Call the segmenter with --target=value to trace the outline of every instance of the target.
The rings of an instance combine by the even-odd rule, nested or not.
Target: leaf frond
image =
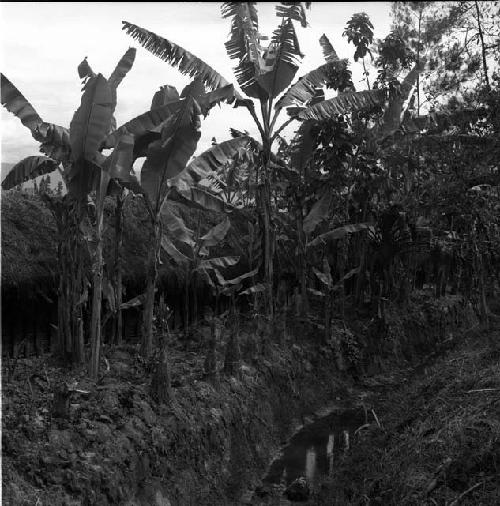
[[[322,49],[324,58],[328,62],[340,60],[333,46],[326,35],[324,34],[320,37],[319,42]]]
[[[297,117],[303,120],[311,119],[319,121],[331,118],[336,115],[344,115],[353,112],[371,108],[377,105],[383,105],[385,101],[386,95],[385,90],[368,90],[359,92],[345,92],[331,99],[319,103],[298,112]]]
[[[180,46],[154,33],[129,22],[123,21],[123,30],[135,39],[147,50],[164,61],[176,68],[183,74],[193,78],[200,77],[208,89],[213,90],[230,84],[227,80],[206,63],[202,60]]]
[[[278,101],[275,105],[275,109],[279,109],[293,105],[302,106],[304,105],[315,96],[318,88],[322,88],[328,81],[330,77],[330,73],[334,70],[335,66],[333,62],[322,65],[303,76],[287,90],[283,96]]]
[[[309,6],[304,7],[304,4],[301,2],[281,2],[281,5],[276,5],[276,16],[279,17],[291,19],[300,22],[301,26],[304,28],[308,26],[305,9]]]
[[[119,61],[116,67],[110,76],[108,80],[110,86],[116,89],[132,67],[135,60],[136,54],[136,48],[130,47],[125,53]]]
[[[0,80],[1,102],[6,109],[20,119],[23,125],[27,127],[33,133],[39,125],[43,124],[43,121],[34,108],[29,102],[8,78],[4,74],[0,74]]]
[[[29,180],[35,179],[36,177],[50,173],[56,170],[59,165],[59,162],[44,156],[28,156],[13,166],[1,184],[3,190],[9,190],[22,183]]]

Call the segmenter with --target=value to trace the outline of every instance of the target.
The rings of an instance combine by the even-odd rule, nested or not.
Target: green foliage
[[[363,59],[368,53],[371,57],[371,52],[369,47],[373,41],[373,26],[367,14],[365,12],[354,14],[348,22],[343,34],[348,40],[348,42],[352,42],[356,48],[354,55],[354,60],[357,62],[359,58]]]

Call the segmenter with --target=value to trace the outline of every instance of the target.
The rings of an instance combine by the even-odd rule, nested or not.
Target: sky
[[[176,86],[179,91],[188,83],[188,78],[144,49],[121,29],[123,20],[139,25],[180,45],[208,63],[229,81],[236,84],[232,69],[237,62],[228,58],[224,45],[230,31],[230,20],[221,18],[219,2],[119,2],[0,2],[0,69],[32,104],[44,121],[68,127],[81,98],[81,82],[77,73],[77,66],[86,56],[94,71],[108,77],[127,48],[131,46],[138,48],[133,68],[118,88],[118,103],[115,113],[118,126],[149,109],[152,97],[161,85],[168,84]],[[323,33],[327,35],[341,58],[350,57],[354,82],[362,90],[362,63],[351,60],[355,49],[341,35],[348,19],[356,12],[367,12],[374,26],[375,39],[384,37],[390,30],[390,2],[313,2],[308,14],[309,28],[296,27],[301,49],[305,56],[297,73],[296,78],[324,63],[318,40]],[[246,110],[224,105],[213,109],[202,124],[197,154],[210,147],[212,136],[221,141],[229,138],[229,127],[258,134]],[[2,107],[1,112],[1,162],[14,163],[27,156],[39,154],[38,144],[19,120]],[[259,31],[270,36],[280,21],[275,16],[275,3],[257,3],[259,18]]]

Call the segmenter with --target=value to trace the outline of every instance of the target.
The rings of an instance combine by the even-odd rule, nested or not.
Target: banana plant
[[[150,110],[128,122],[106,137],[103,143],[104,148],[115,146],[121,135],[130,134],[134,136],[132,160],[142,157],[147,157],[141,168],[140,181],[124,181],[136,193],[142,195],[151,223],[150,242],[151,246],[147,260],[146,289],[144,300],[141,350],[144,356],[148,357],[152,354],[153,332],[153,309],[163,232],[163,221],[168,221],[169,212],[166,204],[168,199],[177,200],[197,209],[225,210],[226,204],[212,192],[196,184],[206,177],[205,167],[197,165],[196,159],[188,163],[195,151],[200,137],[201,114],[206,116],[212,107],[220,101],[234,101],[232,86],[208,92],[201,79],[195,79],[179,94],[175,88],[168,85],[162,86],[153,98]]]
[[[236,60],[235,77],[246,99],[223,77],[205,62],[185,49],[171,41],[134,24],[124,21],[123,29],[149,51],[174,67],[184,74],[201,79],[208,88],[214,91],[230,90],[236,106],[245,107],[255,122],[261,137],[261,160],[256,169],[259,187],[258,198],[260,213],[260,224],[263,234],[264,265],[263,274],[266,280],[267,308],[269,316],[274,312],[273,287],[274,269],[273,265],[275,237],[271,206],[271,184],[272,174],[276,167],[272,160],[272,145],[279,137],[284,128],[294,120],[328,118],[333,114],[350,112],[385,103],[385,90],[374,90],[358,93],[347,91],[334,98],[315,103],[316,91],[330,81],[330,75],[338,69],[338,61],[331,57],[329,61],[292,83],[303,57],[295,28],[297,21],[303,28],[307,26],[306,13],[310,3],[284,2],[276,6],[276,15],[282,20],[266,46],[265,39],[259,32],[257,9],[254,2],[227,2],[222,4],[222,17],[231,19],[231,34],[225,45],[229,58]],[[290,117],[278,125],[277,120],[286,109]],[[230,158],[223,158],[216,162],[222,167]]]
[[[324,257],[323,260],[322,270],[313,267],[313,271],[317,278],[321,283],[323,289],[319,290],[308,288],[309,293],[324,299],[324,326],[325,332],[324,339],[326,344],[331,336],[331,325],[334,297],[335,293],[338,291],[342,291],[342,299],[344,296],[344,282],[353,276],[359,273],[359,267],[352,269],[344,275],[342,271],[340,280],[336,283],[334,283],[330,266],[326,257]],[[342,312],[343,310],[343,299],[342,301]]]
[[[92,357],[89,370],[92,377],[97,376],[100,342],[100,310],[102,270],[102,213],[104,198],[109,182],[112,178],[124,176],[129,169],[126,160],[130,139],[122,138],[111,155],[107,157],[101,154],[101,144],[112,128],[114,110],[116,106],[116,88],[132,66],[135,56],[135,48],[130,48],[121,59],[109,79],[93,72],[85,59],[78,67],[79,75],[85,79],[81,104],[74,115],[69,129],[43,121],[34,108],[14,85],[5,76],[1,75],[1,101],[5,108],[18,117],[40,144],[40,150],[45,156],[28,157],[15,165],[2,183],[3,189],[8,189],[19,183],[56,170],[60,171],[68,189],[67,195],[61,199],[43,195],[55,217],[59,233],[58,256],[60,271],[58,294],[58,348],[61,356],[74,362],[82,362],[84,358],[83,319],[83,306],[88,298],[88,283],[84,270],[85,257],[83,247],[86,241],[92,256],[94,284],[92,327]],[[97,191],[96,208],[97,216],[95,230],[89,225],[88,204],[89,193],[93,190]]]
[[[190,286],[193,285],[193,296],[194,318],[197,319],[197,281],[199,276],[214,289],[215,287],[210,275],[211,271],[227,268],[236,265],[239,261],[239,256],[210,257],[210,248],[218,245],[224,240],[231,226],[231,222],[227,216],[219,223],[213,227],[204,235],[200,235],[201,214],[198,210],[198,224],[196,232],[188,228],[182,219],[171,213],[166,213],[164,222],[167,226],[161,242],[163,248],[176,263],[184,269],[185,275],[185,331],[187,331],[189,319],[189,296]],[[176,244],[181,246],[177,248]]]

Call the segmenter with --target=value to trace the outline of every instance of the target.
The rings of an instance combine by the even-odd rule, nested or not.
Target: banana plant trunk
[[[116,202],[115,227],[115,278],[116,300],[115,333],[115,341],[117,345],[121,345],[123,337],[123,317],[121,308],[123,287],[122,278],[122,258],[123,236],[123,216],[124,196],[122,194],[117,196]]]
[[[55,353],[65,361],[72,363],[83,363],[84,357],[83,317],[82,307],[85,297],[85,292],[83,271],[85,260],[83,246],[83,239],[80,227],[83,218],[80,204],[66,196],[58,202],[47,195],[43,195],[44,199],[48,204],[55,218],[58,230],[58,258],[59,274],[58,297],[58,338]]]
[[[147,271],[146,290],[143,314],[141,353],[145,358],[149,358],[152,354],[153,342],[153,329],[154,301],[156,284],[158,276],[158,260],[160,253],[162,228],[159,216],[154,220],[151,236],[151,241],[152,247],[149,252]]]
[[[95,251],[92,264],[93,280],[92,311],[91,330],[91,357],[89,367],[89,374],[91,379],[97,379],[99,371],[101,340],[101,317],[102,295],[103,267],[103,247],[102,243],[103,221],[103,204],[98,202],[97,206],[96,229],[96,242]],[[98,191],[97,199],[99,202],[100,196]]]
[[[190,299],[189,295],[190,287],[190,278],[191,266],[186,264],[185,279],[185,285],[184,290],[185,294],[184,301],[184,337],[187,341],[189,322],[189,309]]]
[[[260,195],[259,202],[261,209],[261,229],[263,230],[264,254],[264,271],[266,287],[266,298],[267,314],[269,318],[272,318],[274,313],[273,287],[274,283],[273,260],[273,249],[271,223],[271,210],[270,187],[268,176],[265,174],[265,180],[260,189]]]
[[[198,299],[197,288],[198,290],[197,282],[197,278],[196,271],[193,272],[192,287],[193,309],[193,321],[195,326],[198,320]]]
[[[152,378],[150,390],[152,398],[159,404],[164,404],[168,405],[173,399],[173,393],[171,385],[171,373],[167,350],[167,345],[163,336],[162,338],[160,356],[155,368]]]
[[[334,299],[332,291],[328,289],[325,294],[325,325],[324,344],[328,343],[331,337],[331,333],[332,311],[333,301]]]
[[[301,202],[297,202],[297,221],[298,245],[298,272],[301,291],[300,304],[300,313],[302,317],[308,312],[309,308],[307,293],[306,264],[306,259],[305,242],[306,242],[303,224],[303,214]]]

